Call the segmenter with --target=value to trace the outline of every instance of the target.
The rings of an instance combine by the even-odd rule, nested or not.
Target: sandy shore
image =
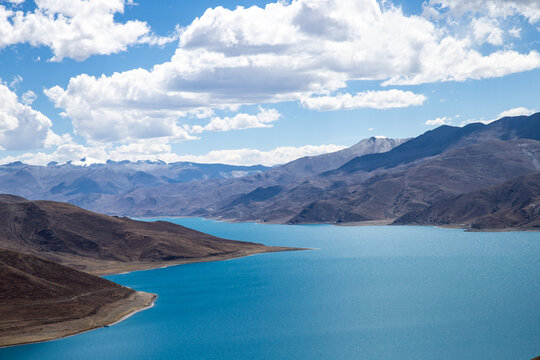
[[[67,337],[117,323],[140,311],[145,310],[153,306],[158,295],[138,291],[131,294],[125,299],[115,302],[106,304],[98,308],[94,314],[83,318],[25,328],[9,334],[2,334],[0,337],[0,347],[12,346],[53,340]]]
[[[148,270],[173,266],[192,263],[198,263],[220,261],[244,257],[259,254],[277,252],[287,251],[310,250],[308,249],[301,248],[279,247],[268,246],[251,249],[247,249],[236,251],[230,253],[200,258],[194,258],[171,261],[151,262],[133,262],[129,263],[115,262],[97,262],[89,265],[85,271],[100,276],[122,274],[137,271]]]
[[[364,221],[356,222],[338,223],[332,224],[330,225],[341,226],[383,226],[392,224],[395,219],[385,219],[383,220],[376,220]]]

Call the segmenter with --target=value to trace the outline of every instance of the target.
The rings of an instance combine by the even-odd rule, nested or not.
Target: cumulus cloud
[[[427,120],[425,123],[425,125],[433,126],[448,125],[451,123],[452,118],[444,116],[443,117],[439,117],[431,120]]]
[[[278,120],[282,115],[275,109],[268,109],[259,108],[259,114],[253,115],[242,113],[237,114],[233,117],[226,117],[222,118],[218,117],[213,117],[207,125],[203,126],[198,125],[191,127],[190,132],[198,134],[204,131],[225,131],[246,129],[255,128],[261,128],[272,127],[271,123]]]
[[[473,36],[454,36],[445,28],[423,17],[406,15],[398,8],[371,0],[296,0],[291,2],[280,1],[261,7],[227,9],[220,7],[209,9],[200,17],[181,30],[179,46],[171,60],[148,69],[138,69],[97,77],[82,74],[71,79],[66,88],[56,87],[47,90],[46,94],[74,123],[76,130],[88,139],[106,140],[112,134],[120,134],[135,138],[167,135],[179,139],[190,138],[176,123],[182,116],[203,109],[237,109],[242,105],[265,104],[287,101],[299,101],[310,109],[342,109],[360,107],[386,108],[422,104],[426,99],[421,95],[398,90],[329,96],[348,86],[349,81],[373,80],[381,81],[383,85],[409,85],[445,81],[460,81],[497,77],[540,67],[540,54],[532,49],[527,54],[503,48],[484,55],[474,47],[479,45]],[[478,36],[499,45],[500,37],[494,29],[487,31],[479,29]],[[127,126],[133,130],[121,130]]]
[[[334,110],[365,108],[383,109],[398,108],[422,105],[427,99],[423,94],[416,94],[410,91],[405,91],[392,89],[384,91],[374,91],[358,92],[355,96],[348,93],[332,96],[322,96],[306,98],[301,99],[302,106],[311,110],[327,111]]]
[[[125,160],[136,161],[140,160],[163,161],[169,163],[181,161],[204,163],[222,163],[234,165],[255,165],[260,164],[268,166],[272,166],[285,163],[304,156],[313,156],[340,150],[346,147],[337,145],[315,145],[279,147],[271,150],[265,151],[254,149],[236,149],[212,151],[204,155],[179,155],[173,152],[170,145],[164,142],[148,141],[143,141],[117,146],[102,144],[94,146],[85,146],[68,140],[51,153],[40,152],[36,153],[28,153],[18,156],[6,156],[0,160],[0,165],[16,161],[21,161],[28,164],[37,165],[45,165],[52,161],[63,163],[70,161],[75,165],[88,165],[96,163],[104,163],[108,160],[120,161]]]
[[[474,34],[475,39],[481,43],[487,42],[493,45],[503,45],[503,30],[499,28],[494,20],[489,19],[485,17],[480,18],[474,19],[472,23]]]
[[[43,91],[57,106],[65,109],[62,115],[71,118],[75,133],[84,137],[91,142],[129,142],[141,139],[161,138],[174,142],[197,139],[196,135],[206,131],[225,131],[264,127],[271,127],[273,122],[282,116],[277,110],[260,108],[259,113],[255,115],[240,113],[230,117],[212,117],[209,123],[204,126],[199,125],[191,126],[183,125],[182,121],[191,116],[200,119],[204,119],[213,115],[213,110],[204,106],[200,99],[194,98],[188,101],[198,106],[192,108],[188,105],[184,106],[177,104],[174,97],[163,94],[151,94],[151,83],[154,79],[143,77],[140,81],[146,81],[150,87],[146,90],[141,83],[140,91],[132,91],[129,80],[121,81],[114,76],[122,77],[127,75],[129,79],[133,79],[132,72],[147,74],[146,70],[138,69],[128,73],[116,74],[111,78],[101,76],[100,81],[105,81],[110,85],[103,88],[95,85],[94,78],[84,74],[72,79],[67,91],[57,86]],[[221,108],[236,109],[231,106],[225,106]],[[99,106],[95,105],[98,100]]]
[[[442,11],[449,11],[457,16],[461,16],[465,14],[484,14],[492,18],[504,18],[515,15],[520,15],[527,19],[531,23],[537,23],[540,19],[540,2],[536,0],[452,0],[430,0],[429,5],[431,9],[437,12]]]
[[[521,30],[523,29],[514,27],[507,32],[513,37],[519,39],[521,38]]]
[[[7,150],[25,150],[42,148],[62,143],[62,138],[60,137],[51,130],[52,121],[40,112],[33,109],[28,105],[19,102],[17,95],[13,92],[4,84],[0,82],[0,148]]]
[[[142,140],[128,144],[121,145],[105,144],[99,144],[88,146],[80,144],[74,142],[72,138],[68,135],[63,137],[63,141],[53,152],[31,152],[16,156],[6,156],[0,160],[0,164],[4,164],[16,161],[21,161],[28,164],[35,165],[45,165],[51,162],[63,163],[70,162],[75,165],[88,165],[98,163],[104,163],[108,160],[120,161],[125,160],[135,161],[142,160],[150,160],[154,161],[159,160],[170,162],[178,161],[178,155],[173,153],[170,146],[167,142],[154,140],[150,141]]]
[[[520,116],[524,115],[527,116],[534,114],[537,111],[522,107],[517,107],[501,112],[497,117],[497,119],[505,117]]]
[[[528,116],[534,114],[536,110],[529,109],[525,107],[517,107],[513,108],[500,112],[495,118],[491,119],[469,119],[463,122],[462,122],[461,126],[467,125],[467,124],[479,122],[481,123],[488,124],[498,120],[504,117],[523,116]]]
[[[162,103],[155,103],[148,99],[146,104],[139,103],[138,106],[130,106],[141,94],[131,92],[120,83],[110,81],[111,86],[107,88],[91,87],[92,78],[86,75],[81,75],[70,82],[69,90],[73,93],[79,93],[79,96],[68,96],[67,92],[58,86],[44,91],[47,96],[54,101],[57,106],[64,107],[66,111],[61,114],[68,117],[72,120],[75,133],[95,142],[106,142],[131,141],[139,139],[158,138],[167,138],[174,141],[189,140],[195,138],[182,126],[177,121],[179,117],[187,116],[188,112],[175,109]],[[116,98],[124,98],[125,104],[119,109],[114,102]],[[95,106],[98,97],[101,106]]]
[[[18,75],[15,75],[12,80],[9,84],[9,87],[13,90],[15,91],[22,82],[23,80],[22,76]]]
[[[182,161],[187,161],[207,163],[223,163],[235,165],[254,165],[259,164],[268,166],[272,166],[286,163],[304,156],[314,156],[344,149],[344,146],[332,145],[308,145],[299,147],[288,146],[280,147],[267,151],[263,151],[254,149],[237,149],[212,151],[205,155],[184,155],[177,157]]]
[[[123,13],[126,4],[132,4],[132,1],[116,0],[35,0],[36,8],[33,12],[24,12],[0,4],[0,48],[16,44],[27,43],[33,46],[45,46],[50,48],[54,55],[51,61],[59,61],[66,57],[78,60],[84,60],[90,56],[98,54],[106,55],[125,51],[130,45],[145,43],[153,45],[161,45],[178,39],[176,35],[168,37],[160,37],[153,35],[147,23],[135,20],[131,20],[124,23],[116,22],[114,16]],[[10,1],[15,4],[23,1]]]
[[[37,97],[37,95],[32,91],[30,90],[22,94],[21,102],[24,104],[29,105],[30,105],[34,102]]]

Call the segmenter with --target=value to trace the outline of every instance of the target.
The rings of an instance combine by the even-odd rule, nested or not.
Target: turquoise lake
[[[120,284],[159,295],[156,305],[118,324],[61,340],[2,349],[0,359],[99,359],[415,359],[529,359],[540,354],[540,234],[531,232],[469,233],[459,230],[428,227],[342,227],[325,225],[303,226],[266,225],[248,223],[236,224],[194,219],[167,219],[174,222],[222,237],[275,245],[316,248],[315,250],[266,254],[219,262],[186,265],[106,277]]]

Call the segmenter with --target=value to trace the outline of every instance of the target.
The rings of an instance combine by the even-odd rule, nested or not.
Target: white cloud
[[[115,22],[114,16],[124,12],[125,4],[131,4],[123,0],[35,0],[36,8],[33,12],[24,12],[0,5],[0,48],[16,44],[27,43],[33,46],[48,46],[54,54],[51,61],[59,61],[66,57],[78,60],[84,60],[90,56],[98,54],[106,55],[125,51],[130,45],[145,43],[153,45],[162,45],[176,39],[176,35],[168,37],[159,37],[152,34],[147,23],[135,20],[131,20],[124,23]],[[22,1],[10,1],[18,4]]]
[[[521,30],[523,29],[514,27],[512,29],[508,30],[508,33],[513,37],[519,39],[521,38]]]
[[[282,116],[276,109],[267,109],[259,108],[259,112],[257,115],[253,115],[242,113],[237,114],[233,117],[226,117],[222,118],[218,117],[213,117],[207,125],[203,126],[196,125],[190,128],[190,132],[198,134],[204,131],[225,131],[245,129],[256,128],[263,128],[272,127],[271,123],[276,121]]]
[[[431,120],[427,120],[425,123],[425,125],[434,126],[447,125],[451,123],[452,118],[444,116],[443,117],[439,117]]]
[[[12,80],[9,84],[9,86],[12,90],[16,90],[19,84],[22,83],[23,79],[22,76],[18,75],[15,75]]]
[[[454,0],[429,0],[431,11],[450,10],[455,16],[462,16],[468,14],[483,14],[493,18],[506,18],[510,16],[517,15],[525,17],[532,24],[540,21],[540,2],[536,0]]]
[[[46,147],[57,144],[61,142],[61,138],[51,130],[52,121],[40,112],[33,109],[28,105],[19,102],[17,95],[13,92],[4,84],[0,82],[0,148],[7,150],[21,150],[36,149]]]
[[[410,91],[405,91],[392,89],[383,91],[371,91],[359,92],[354,96],[348,93],[344,94],[338,94],[335,96],[322,96],[305,98],[301,99],[302,106],[308,109],[322,111],[350,109],[365,108],[383,109],[398,108],[421,105],[426,101],[426,97],[421,94],[416,94]]]
[[[540,54],[533,49],[526,54],[504,48],[484,55],[476,47],[480,46],[471,34],[452,34],[447,28],[420,16],[406,16],[400,9],[387,4],[383,6],[376,0],[296,0],[291,2],[281,1],[269,4],[264,8],[254,7],[231,10],[220,7],[209,9],[200,17],[181,30],[179,47],[169,62],[157,65],[150,69],[138,69],[97,77],[82,74],[71,79],[65,88],[54,87],[44,92],[72,120],[77,133],[92,141],[114,141],[158,137],[168,137],[179,140],[192,138],[181,118],[201,111],[227,109],[235,111],[242,105],[267,104],[288,101],[301,101],[307,107],[331,109],[352,108],[364,106],[387,108],[424,103],[423,96],[407,91],[393,90],[329,96],[347,87],[347,82],[367,80],[382,81],[382,85],[409,85],[445,81],[460,81],[498,77],[540,67]],[[501,42],[495,30],[481,36],[495,44]]]
[[[21,161],[28,164],[35,165],[45,165],[53,161],[62,164],[67,162],[71,162],[76,165],[88,165],[96,163],[105,163],[108,159],[116,161],[127,160],[133,161],[144,160],[162,160],[168,162],[172,162],[177,161],[178,155],[172,153],[171,147],[167,142],[154,140],[150,141],[142,140],[134,143],[117,146],[109,144],[99,144],[92,146],[86,146],[75,143],[70,136],[64,136],[58,147],[54,151],[47,153],[43,152],[29,153],[17,156],[8,156],[0,159],[0,164],[4,164],[16,161]]]
[[[148,76],[148,72],[142,68],[110,77],[100,77],[98,81],[110,84],[103,88],[95,82],[96,78],[82,75],[72,79],[67,91],[57,86],[43,92],[60,107],[67,110],[61,114],[72,119],[75,133],[84,137],[91,142],[128,142],[140,139],[162,138],[174,142],[198,139],[195,135],[205,131],[224,131],[262,127],[272,127],[271,123],[279,119],[281,114],[274,109],[261,109],[257,115],[241,113],[231,117],[213,117],[206,126],[189,126],[182,124],[183,120],[191,115],[202,120],[213,115],[213,109],[204,106],[200,99],[195,98],[184,100],[186,106],[179,105],[183,100],[176,100],[174,95],[150,93],[157,85],[151,83],[159,80]],[[138,90],[130,88],[131,80],[142,81]],[[189,103],[195,105],[191,109]],[[145,82],[148,88],[143,88]],[[232,106],[227,107],[234,110]]]
[[[79,96],[66,96],[67,92],[59,87],[54,87],[44,91],[47,96],[55,102],[57,106],[62,106],[67,110],[61,115],[69,117],[72,121],[75,133],[95,142],[115,142],[122,141],[127,142],[139,139],[158,138],[167,138],[173,141],[196,139],[185,128],[178,123],[178,118],[187,116],[188,112],[176,109],[159,102],[154,103],[151,99],[145,99],[146,103],[140,103],[136,106],[130,106],[140,96],[145,96],[143,87],[139,93],[122,86],[121,82],[109,81],[110,87],[101,88],[93,85],[92,78],[85,74],[71,80],[69,89],[72,93],[79,93]],[[124,98],[125,103],[119,108],[114,102],[115,98]],[[94,106],[96,100],[100,102],[100,106]],[[145,70],[132,70],[136,72]],[[105,77],[99,79],[111,79]]]
[[[295,147],[289,146],[279,147],[268,151],[264,151],[253,149],[237,149],[212,151],[205,155],[195,156],[197,155],[187,155],[179,156],[180,161],[187,161],[207,163],[223,163],[235,165],[254,165],[259,164],[268,166],[272,166],[286,163],[304,156],[314,156],[344,149],[344,146],[332,145],[305,145],[307,146]]]
[[[20,161],[33,165],[45,165],[53,161],[60,163],[65,163],[69,161],[76,165],[88,165],[96,163],[105,163],[108,159],[116,161],[127,160],[133,161],[144,160],[155,161],[159,160],[169,163],[181,161],[186,161],[202,163],[222,163],[234,165],[255,165],[260,164],[268,166],[272,166],[285,163],[304,156],[313,156],[344,149],[344,146],[334,145],[309,145],[297,147],[290,146],[277,148],[267,151],[263,151],[255,149],[236,149],[211,151],[205,155],[179,155],[172,152],[170,145],[164,142],[148,141],[141,141],[116,147],[106,144],[102,144],[88,147],[75,143],[69,139],[64,140],[68,140],[51,153],[40,152],[36,153],[28,153],[18,156],[6,156],[0,160],[0,164],[5,164],[16,161]],[[84,162],[80,161],[85,158]]]
[[[22,101],[22,103],[26,105],[30,105],[34,102],[37,97],[37,95],[32,91],[30,90],[24,93],[23,93],[21,101]]]
[[[521,116],[523,115],[528,116],[533,114],[537,111],[522,107],[516,107],[502,112],[497,116],[497,120],[504,117]]]
[[[479,123],[489,124],[500,119],[504,117],[523,116],[528,116],[533,114],[538,111],[533,110],[523,107],[518,107],[510,109],[500,112],[495,118],[486,120],[484,119],[469,119],[462,122],[461,126],[468,125],[466,124],[481,122]]]
[[[472,24],[473,30],[473,34],[476,40],[481,43],[487,42],[493,45],[503,45],[503,31],[498,27],[496,22],[494,20],[484,17],[473,19]]]

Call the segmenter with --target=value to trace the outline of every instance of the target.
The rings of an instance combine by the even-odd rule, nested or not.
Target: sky
[[[276,1],[70,0],[0,0],[0,165],[16,161],[39,165],[51,162],[85,164],[125,160],[187,161],[244,165],[261,164],[271,166],[301,157],[339,150],[371,136],[406,138],[417,136],[440,125],[463,126],[472,122],[489,122],[504,116],[528,115],[540,110],[540,0],[280,0]]]

